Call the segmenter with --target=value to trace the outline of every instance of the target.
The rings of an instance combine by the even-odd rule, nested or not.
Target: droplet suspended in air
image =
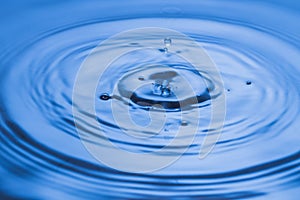
[[[168,47],[170,47],[172,42],[173,41],[169,38],[165,38],[164,40],[164,44],[165,48],[164,46],[163,51],[166,53],[168,53]]]
[[[165,37],[164,42],[165,47],[167,47],[171,46],[172,40],[170,38],[166,38]]]

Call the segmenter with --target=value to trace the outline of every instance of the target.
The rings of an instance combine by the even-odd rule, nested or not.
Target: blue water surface
[[[0,148],[0,199],[173,199],[279,199],[298,200],[300,192],[300,78],[300,3],[293,1],[268,0],[264,1],[248,1],[226,0],[198,1],[194,0],[178,1],[153,0],[149,1],[130,0],[126,1],[81,1],[73,0],[63,1],[13,0],[1,3],[0,12]],[[194,141],[186,152],[174,163],[152,173],[135,173],[116,170],[95,159],[84,146],[77,131],[72,110],[74,106],[72,96],[78,71],[91,52],[99,43],[120,32],[145,27],[156,27],[178,31],[197,41],[210,58],[220,73],[223,87],[218,89],[212,81],[211,86],[203,84],[203,77],[193,71],[190,65],[179,57],[186,49],[177,52],[178,57],[167,54],[163,45],[174,42],[162,37],[162,49],[144,50],[121,57],[113,63],[99,84],[95,93],[95,109],[97,120],[112,142],[124,149],[133,152],[152,152],[162,147],[175,137],[174,133],[178,127],[185,127],[188,137],[191,129],[197,125],[198,131]],[[132,130],[138,134],[151,135],[151,140],[132,138],[121,131],[131,129],[115,124],[109,114],[111,101],[119,101],[120,108],[127,108],[138,125],[145,126],[149,123],[149,109],[160,103],[170,117],[162,130],[150,129],[143,132]],[[226,96],[226,114],[222,132],[212,152],[202,160],[198,158],[201,142],[207,133],[211,114],[211,102],[222,94]],[[199,95],[197,105],[188,103],[186,111],[179,109],[177,101],[172,92],[178,88],[185,95],[180,82],[171,82],[176,75],[171,71],[164,72],[165,66],[179,70],[190,81]],[[134,97],[125,95],[133,88],[130,82],[135,76],[136,82],[158,79],[136,92]],[[178,118],[178,113],[189,113],[196,109],[201,113],[199,125],[192,120],[183,121]],[[121,84],[118,95],[111,97],[111,89]],[[140,45],[134,38],[127,38],[128,43],[119,45]],[[157,63],[152,69],[138,67],[146,63]],[[87,123],[84,129],[87,133],[94,134]],[[128,164],[125,158],[123,164]]]

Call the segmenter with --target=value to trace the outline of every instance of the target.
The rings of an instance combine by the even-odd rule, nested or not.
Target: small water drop
[[[164,88],[162,91],[161,95],[164,97],[166,97],[170,96],[171,92],[172,91],[168,88]]]
[[[137,80],[143,81],[146,79],[142,76],[141,76],[137,78],[139,79]]]
[[[156,83],[152,85],[154,85],[153,88],[153,93],[156,95],[161,95],[162,91],[162,87],[160,83],[156,82]]]
[[[250,81],[246,81],[246,85],[251,85],[253,83]]]
[[[111,97],[109,94],[105,93],[103,93],[100,97],[100,99],[106,101],[110,99]]]
[[[168,48],[166,46],[164,49],[164,53],[168,53]]]
[[[169,82],[168,80],[165,80],[161,81],[156,81],[153,85],[153,94],[158,95],[165,97],[167,97],[171,95],[171,90],[169,86]]]
[[[165,38],[164,41],[164,45],[167,47],[171,46],[172,40],[169,38]]]
[[[182,121],[181,122],[181,126],[187,126],[188,124],[188,122],[184,120]]]
[[[167,88],[169,84],[167,80],[164,80],[162,83],[162,87],[166,88],[166,86]]]

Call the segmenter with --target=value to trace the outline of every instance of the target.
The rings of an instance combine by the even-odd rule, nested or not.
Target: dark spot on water
[[[146,79],[142,76],[141,76],[137,78],[139,79],[137,80],[143,81]]]
[[[105,93],[101,95],[100,98],[102,100],[106,101],[110,99],[111,97],[109,94]]]
[[[226,90],[229,92],[232,90],[228,89]]]
[[[164,53],[168,53],[168,48],[162,48],[158,49],[159,51]]]
[[[251,85],[253,83],[250,81],[246,81],[246,85]]]
[[[181,124],[181,126],[187,126],[188,124],[188,122],[186,121],[182,121]]]
[[[129,43],[129,45],[134,46],[138,46],[140,44],[136,42],[131,42],[133,43]]]
[[[150,106],[148,107],[152,106],[152,104],[146,101],[139,101],[135,103],[141,106]]]

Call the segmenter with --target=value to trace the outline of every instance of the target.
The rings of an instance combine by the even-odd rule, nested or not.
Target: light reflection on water
[[[200,199],[243,199],[248,198],[269,199],[296,199],[300,185],[300,155],[298,127],[300,123],[299,110],[299,67],[300,29],[298,23],[299,15],[296,3],[290,2],[276,4],[253,2],[240,3],[236,1],[204,1],[168,2],[164,1],[90,2],[71,1],[67,2],[50,2],[28,1],[17,5],[8,4],[1,7],[2,15],[0,22],[2,26],[0,45],[0,73],[1,147],[0,185],[1,198],[56,199],[142,198],[181,197]],[[184,33],[198,42],[208,54],[220,72],[223,80],[226,98],[226,117],[222,134],[212,153],[204,159],[199,160],[197,155],[211,115],[210,98],[204,98],[200,107],[200,131],[187,152],[174,164],[156,172],[140,174],[117,171],[100,163],[89,154],[81,142],[75,127],[72,110],[72,95],[75,80],[78,70],[91,51],[102,41],[113,35],[126,30],[144,27],[168,28]],[[136,105],[129,111],[138,124],[144,125],[149,122],[148,113],[144,108],[157,102],[157,98],[173,98],[172,92],[177,82],[169,81],[175,76],[168,72],[166,77],[158,66],[141,74],[134,74],[136,81],[149,82],[132,100]],[[169,119],[153,144],[123,135],[116,135],[115,127],[109,121],[109,117],[104,111],[111,100],[104,101],[98,98],[103,94],[111,92],[99,86],[95,97],[99,119],[115,143],[128,150],[151,151],[164,145],[166,141],[173,137],[172,133],[180,126],[189,127],[194,123],[178,120],[176,116]],[[114,86],[117,82],[114,78],[125,74],[139,62],[148,61],[159,63],[166,54],[158,49],[157,51],[141,51],[119,60],[120,72],[106,77],[103,81]],[[206,90],[200,77],[196,77],[189,69],[182,73],[191,79],[201,94],[205,94]],[[186,63],[175,59],[170,66],[184,70],[189,67]],[[176,108],[176,104],[168,102],[166,108],[171,109]],[[166,46],[173,45],[173,41],[162,39]],[[155,91],[150,96],[147,91]]]

